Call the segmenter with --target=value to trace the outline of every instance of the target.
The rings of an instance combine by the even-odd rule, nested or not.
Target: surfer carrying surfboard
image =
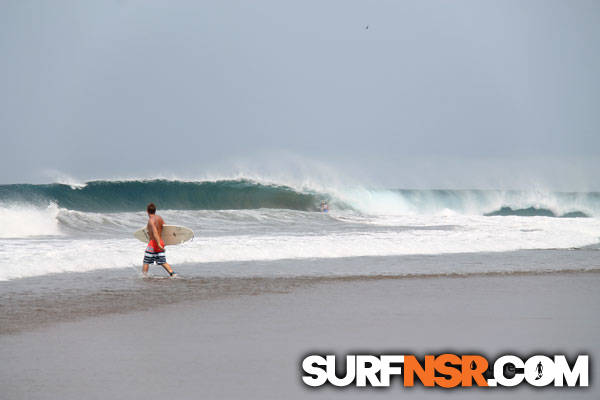
[[[147,212],[149,219],[147,225],[147,229],[150,240],[146,248],[143,261],[143,274],[146,275],[149,268],[149,264],[153,264],[155,262],[163,267],[168,272],[171,277],[175,277],[176,273],[172,270],[171,266],[167,263],[165,253],[165,244],[161,236],[164,224],[164,221],[162,217],[156,214],[156,207],[154,203],[149,203],[147,207]]]

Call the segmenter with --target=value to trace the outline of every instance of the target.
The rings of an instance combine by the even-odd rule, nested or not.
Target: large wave
[[[24,202],[36,205],[44,205],[50,202],[66,209],[93,212],[108,212],[143,211],[149,202],[154,202],[161,209],[194,210],[245,209],[272,208],[302,210],[317,210],[319,200],[315,194],[299,192],[287,186],[271,184],[264,184],[242,179],[232,180],[193,182],[160,180],[144,181],[93,181],[81,186],[73,186],[59,183],[38,185],[26,184],[0,185],[0,201],[7,203],[19,203]]]
[[[148,201],[157,202],[161,214],[169,224],[188,226],[197,233],[196,239],[174,249],[169,256],[174,265],[213,262],[245,262],[264,260],[333,258],[510,251],[524,249],[561,249],[597,245],[600,234],[600,195],[596,193],[570,193],[464,190],[376,190],[357,187],[297,187],[245,180],[225,180],[205,182],[158,181],[97,181],[74,187],[59,184],[41,185],[0,185],[0,252],[4,255],[0,265],[0,280],[70,271],[87,271],[106,268],[139,267],[141,253],[144,245],[133,238],[131,233],[146,223],[145,207]],[[314,212],[323,198],[329,200],[331,211],[327,214]],[[557,216],[575,217],[585,215],[593,218],[548,218]],[[469,264],[461,271],[472,272]]]
[[[23,207],[35,207],[45,216],[53,213],[46,210],[49,204],[63,209],[90,212],[119,212],[144,211],[148,202],[155,202],[160,210],[211,210],[284,209],[306,211],[317,211],[322,200],[328,200],[332,209],[354,210],[366,214],[384,215],[429,214],[449,214],[453,213],[475,215],[504,216],[595,217],[600,216],[600,193],[482,190],[428,190],[370,189],[362,187],[295,187],[291,185],[261,182],[245,179],[198,182],[167,180],[94,181],[78,186],[55,183],[38,185],[26,184],[0,185],[0,216],[23,214]],[[28,211],[27,216],[35,214]]]

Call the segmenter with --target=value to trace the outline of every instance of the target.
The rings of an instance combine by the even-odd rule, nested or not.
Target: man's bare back
[[[154,240],[157,244],[160,249],[165,249],[161,245],[161,241],[162,233],[164,222],[163,218],[159,215],[155,214],[153,215],[149,215],[149,219],[147,225],[147,230],[149,234],[150,240]]]

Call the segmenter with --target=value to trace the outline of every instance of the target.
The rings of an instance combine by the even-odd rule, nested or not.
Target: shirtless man
[[[156,215],[156,207],[153,202],[147,205],[147,211],[149,219],[147,226],[147,230],[149,234],[150,240],[145,251],[143,262],[143,274],[147,275],[149,264],[153,264],[155,262],[163,267],[168,272],[171,277],[175,277],[176,273],[172,269],[166,261],[164,242],[161,237],[164,221],[159,215]]]

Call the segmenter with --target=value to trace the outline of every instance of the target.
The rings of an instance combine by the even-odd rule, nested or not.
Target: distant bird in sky
[[[366,25],[365,28],[367,31],[369,29],[369,25]]]

